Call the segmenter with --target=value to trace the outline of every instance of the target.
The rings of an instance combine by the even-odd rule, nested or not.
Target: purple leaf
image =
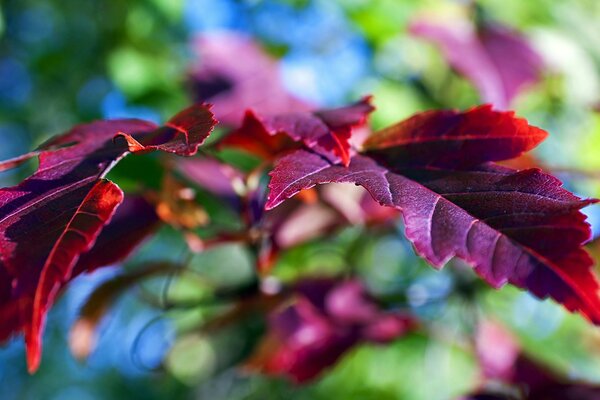
[[[461,398],[462,400],[507,399],[513,398],[516,392],[520,393],[521,397],[533,400],[595,400],[600,398],[600,386],[587,383],[575,381],[549,370],[523,353],[514,337],[499,324],[491,321],[483,321],[479,326],[476,339],[477,353],[482,366],[485,380],[489,380],[491,384],[486,386],[486,381],[482,382],[484,386],[475,393]],[[497,382],[502,382],[504,386],[499,386]]]
[[[299,282],[293,290],[296,296],[294,303],[272,313],[269,322],[269,331],[250,360],[250,366],[269,374],[286,376],[297,383],[304,383],[317,377],[327,368],[335,364],[341,356],[355,345],[363,341],[387,343],[405,334],[415,326],[414,318],[396,313],[385,312],[379,309],[373,299],[369,297],[363,285],[355,280],[339,282],[333,279],[308,279]]]
[[[193,46],[198,57],[198,61],[192,68],[190,78],[197,101],[208,102],[214,105],[213,111],[221,122],[234,126],[239,126],[246,109],[251,108],[260,114],[275,114],[296,111],[307,111],[311,106],[291,95],[283,85],[278,63],[273,59],[255,42],[251,38],[234,33],[222,33],[199,36],[194,42]]]
[[[487,103],[491,103],[498,108],[507,109],[514,98],[527,86],[538,81],[543,65],[540,57],[520,35],[506,27],[496,24],[484,24],[478,31],[470,22],[463,20],[456,20],[440,22],[431,20],[417,20],[409,27],[412,34],[433,42],[439,46],[449,64],[473,83],[479,91],[482,101]]]
[[[406,228],[406,235],[421,256],[438,268],[455,256],[468,262],[484,280],[496,288],[508,283],[529,291],[540,298],[551,297],[571,311],[579,311],[595,323],[600,323],[600,299],[598,295],[599,285],[591,269],[592,259],[581,246],[590,236],[590,228],[579,209],[594,201],[580,199],[562,188],[559,180],[536,169],[517,171],[489,164],[462,171],[422,168],[400,169],[395,172],[364,156],[355,156],[348,168],[331,164],[318,155],[304,150],[300,150],[280,159],[271,174],[270,191],[266,207],[270,209],[302,190],[324,183],[354,183],[363,187],[382,205],[396,208],[402,212]]]
[[[228,202],[236,209],[241,209],[240,196],[236,190],[236,186],[244,185],[244,177],[242,172],[229,165],[212,158],[204,157],[193,157],[195,158],[184,159],[177,163],[177,169],[189,179],[199,186],[205,189],[214,195]]]

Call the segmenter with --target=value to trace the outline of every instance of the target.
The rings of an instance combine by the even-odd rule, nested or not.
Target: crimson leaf
[[[402,212],[406,228],[406,235],[421,256],[438,268],[455,256],[468,262],[482,278],[496,288],[508,283],[529,291],[540,298],[551,297],[571,311],[579,311],[593,322],[600,325],[600,303],[598,282],[591,268],[593,261],[581,245],[590,238],[590,229],[579,209],[595,201],[580,199],[562,188],[557,179],[536,169],[518,171],[483,162],[516,156],[544,137],[535,129],[519,130],[503,137],[506,124],[497,124],[498,131],[484,130],[481,137],[494,138],[494,151],[478,152],[478,129],[471,129],[469,114],[478,113],[482,109],[473,109],[462,114],[462,127],[446,130],[444,125],[439,125],[436,130],[419,133],[402,128],[398,146],[382,147],[377,154],[379,161],[363,155],[354,156],[348,168],[332,164],[319,155],[305,150],[299,150],[280,159],[271,174],[270,191],[266,207],[270,209],[302,190],[324,183],[353,183],[364,187],[382,205],[396,208]],[[450,142],[449,146],[439,146],[434,141],[431,149],[423,145],[421,138],[437,136],[440,141]],[[463,143],[457,152],[453,144],[457,136]],[[436,120],[439,116],[430,113],[423,117],[412,117]],[[465,158],[482,164],[478,165],[460,161]],[[456,135],[452,132],[473,132],[468,135]],[[396,139],[388,137],[383,143],[393,143]],[[511,113],[500,113],[505,118],[513,118]],[[406,158],[394,158],[392,154],[403,154]],[[458,166],[464,169],[450,169]]]
[[[191,156],[196,154],[198,147],[203,143],[210,133],[216,123],[210,110],[210,106],[202,105],[204,106],[192,106],[183,110],[167,121],[164,127],[160,127],[150,134],[143,135],[138,139],[135,135],[131,135],[126,132],[119,132],[119,136],[124,137],[127,142],[129,147],[129,151],[134,152],[159,150],[184,156]]]

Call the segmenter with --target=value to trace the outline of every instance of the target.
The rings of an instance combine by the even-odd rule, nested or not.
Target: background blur
[[[224,30],[240,32],[255,39],[276,60],[284,88],[300,100],[319,106],[341,105],[373,93],[377,109],[372,118],[373,127],[383,127],[419,111],[435,108],[464,108],[481,102],[474,85],[453,71],[436,46],[407,32],[410,21],[434,14],[448,18],[463,14],[468,1],[416,0],[128,0],[81,1],[3,0],[0,4],[0,160],[21,154],[77,123],[100,118],[138,117],[159,122],[192,102],[194,88],[188,73],[200,62],[192,44],[197,36]],[[571,377],[600,382],[600,335],[578,316],[569,315],[551,302],[541,302],[511,287],[496,292],[483,287],[472,293],[473,274],[459,269],[436,272],[414,256],[409,244],[398,235],[380,235],[367,240],[351,261],[373,290],[379,293],[405,292],[411,309],[440,329],[428,337],[414,334],[383,347],[360,345],[319,381],[297,388],[282,380],[246,374],[232,366],[248,346],[255,331],[253,326],[228,331],[214,338],[175,335],[177,327],[196,317],[189,312],[168,316],[148,304],[138,292],[125,295],[102,327],[98,349],[83,366],[75,361],[67,348],[68,330],[84,297],[94,285],[117,272],[111,268],[77,279],[50,314],[41,369],[35,376],[27,376],[22,339],[15,340],[0,349],[1,399],[265,399],[449,399],[472,388],[477,374],[476,361],[461,343],[473,313],[486,312],[505,322],[520,337],[528,352]],[[594,0],[559,2],[552,0],[477,0],[478,12],[521,32],[545,61],[542,79],[521,93],[512,104],[512,109],[552,134],[535,155],[577,194],[600,197],[600,2]],[[348,248],[359,233],[351,227],[330,240],[308,243],[287,253],[274,273],[285,279],[320,269],[336,272],[344,267]],[[227,283],[249,279],[251,266],[235,247],[198,254],[191,262],[211,279]],[[184,244],[167,229],[140,252],[144,258],[177,256]],[[0,174],[0,184],[9,186],[23,177],[23,170]],[[599,207],[588,210],[596,235],[600,235]]]

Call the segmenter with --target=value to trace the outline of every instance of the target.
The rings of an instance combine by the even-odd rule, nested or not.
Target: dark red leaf
[[[515,117],[513,112],[503,112],[493,111],[491,105],[484,105],[462,112],[453,110],[430,111],[417,114],[399,123],[378,132],[367,140],[363,147],[371,156],[395,167],[421,167],[464,168],[477,165],[487,161],[496,161],[514,158],[535,147],[547,137],[547,133],[543,130],[528,124],[525,119]]]
[[[39,364],[41,353],[41,337],[45,316],[63,282],[69,279],[74,265],[80,254],[88,250],[93,244],[102,227],[106,224],[123,198],[123,194],[117,186],[105,180],[91,182],[65,195],[59,192],[55,194],[48,194],[13,211],[6,213],[0,222],[2,229],[0,236],[0,246],[2,250],[0,266],[6,273],[10,285],[2,296],[4,301],[0,310],[3,322],[3,340],[17,329],[24,329],[28,352],[28,363],[30,371],[34,371]],[[8,202],[2,202],[3,208],[11,204]],[[42,208],[38,207],[39,203],[44,203]]]
[[[294,141],[288,136],[280,132],[272,135],[266,128],[263,122],[253,111],[250,110],[245,113],[241,127],[228,135],[225,138],[220,144],[223,147],[230,147],[239,148],[264,159],[271,160],[283,151],[296,147]]]
[[[4,171],[15,167],[33,157],[40,155],[39,170],[44,171],[43,180],[51,179],[73,169],[76,164],[83,162],[77,169],[83,169],[82,176],[97,173],[106,169],[112,161],[122,156],[128,149],[122,145],[108,143],[121,131],[144,133],[149,133],[158,128],[154,123],[140,120],[130,119],[128,120],[98,121],[88,124],[78,125],[66,133],[53,138],[40,146],[37,150],[12,159],[0,162],[0,171]],[[101,163],[97,165],[92,165],[97,161]],[[84,160],[87,156],[90,160]]]
[[[455,256],[466,261],[490,284],[496,287],[509,283],[529,291],[540,298],[551,297],[571,311],[579,311],[595,323],[600,324],[600,303],[598,282],[591,268],[593,261],[581,245],[590,238],[590,228],[579,209],[595,201],[580,199],[562,188],[557,179],[536,169],[517,171],[485,163],[467,170],[431,168],[428,164],[440,163],[452,166],[463,165],[451,155],[457,150],[448,145],[446,155],[440,147],[431,152],[421,146],[412,163],[396,158],[390,158],[390,169],[365,156],[355,156],[348,168],[332,164],[315,153],[299,150],[279,160],[271,175],[270,191],[266,208],[273,208],[299,191],[325,182],[354,183],[364,187],[380,204],[400,210],[404,218],[407,237],[414,245],[418,253],[436,267],[440,267]],[[517,134],[525,137],[524,141],[512,139],[497,143],[497,152],[489,152],[478,161],[498,160],[502,154],[508,158],[523,151],[523,144],[530,145],[530,130],[519,130]],[[408,135],[403,132],[401,137],[415,137],[418,143],[420,135]],[[465,143],[478,139],[477,134],[472,139],[464,137]],[[410,146],[410,141],[400,142],[402,146]],[[422,159],[421,154],[435,154]],[[394,143],[393,137],[386,142]]]
[[[368,114],[374,110],[369,96],[356,103],[342,108],[317,111],[313,113],[305,112],[298,112],[282,114],[263,118],[250,111],[246,113],[242,126],[224,139],[223,145],[242,148],[259,156],[270,160],[281,152],[296,147],[290,138],[296,142],[300,142],[327,158],[333,163],[342,162],[345,166],[349,163],[351,148],[349,141],[352,133],[352,129],[365,124]]]
[[[76,274],[99,267],[106,262],[115,262],[126,255],[148,233],[155,221],[140,209],[134,215],[146,215],[136,223],[139,230],[126,240],[110,244],[116,237],[99,240],[99,247],[80,259],[81,264],[75,266],[81,255],[89,250],[123,198],[122,191],[112,183],[102,179],[114,164],[128,152],[128,146],[123,140],[113,140],[119,132],[130,132],[132,138],[148,147],[185,155],[193,153],[204,138],[207,124],[214,123],[210,114],[204,106],[196,106],[194,116],[203,115],[202,120],[189,116],[190,109],[171,120],[170,124],[181,128],[157,128],[153,123],[136,120],[100,121],[75,127],[70,131],[49,141],[27,157],[39,154],[39,166],[36,172],[17,186],[0,189],[0,276],[5,278],[0,286],[0,316],[4,322],[0,331],[0,341],[22,330],[26,337],[29,371],[37,369],[41,355],[41,336],[46,314],[60,289]],[[8,166],[16,166],[15,161],[8,161]],[[101,251],[107,244],[111,251]],[[115,222],[118,229],[121,220]],[[195,122],[202,126],[196,129]]]
[[[543,65],[542,59],[520,35],[501,25],[485,23],[478,31],[470,22],[463,20],[453,20],[441,22],[429,20],[414,21],[410,28],[411,33],[431,41],[439,46],[449,64],[473,83],[479,91],[482,101],[491,103],[501,109],[506,109],[519,92],[528,85],[538,81]]]

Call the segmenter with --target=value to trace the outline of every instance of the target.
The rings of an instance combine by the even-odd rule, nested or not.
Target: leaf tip
[[[39,368],[41,360],[41,340],[40,333],[30,333],[26,340],[26,349],[27,369],[29,374],[33,375]]]
[[[126,133],[122,132],[118,132],[115,136],[114,139],[121,137],[126,141],[128,148],[128,150],[132,153],[137,153],[142,152],[147,150],[145,146],[143,145],[132,136]]]

